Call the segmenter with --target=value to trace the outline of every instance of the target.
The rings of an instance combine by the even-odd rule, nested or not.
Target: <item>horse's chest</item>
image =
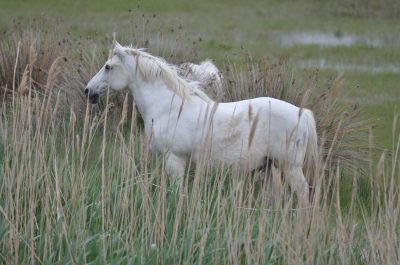
[[[151,123],[149,122],[145,127],[147,138],[149,139],[150,147],[153,151],[162,152],[169,151],[173,151],[179,153],[185,154],[191,151],[193,147],[191,133],[181,126],[177,126],[176,122],[152,119]]]

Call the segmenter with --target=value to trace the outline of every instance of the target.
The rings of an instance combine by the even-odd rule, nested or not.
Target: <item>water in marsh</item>
[[[346,46],[361,45],[365,45],[373,47],[380,47],[384,45],[384,41],[380,39],[362,36],[358,36],[345,34],[339,32],[333,33],[309,32],[294,32],[287,34],[281,35],[279,38],[280,43],[284,46],[305,45],[318,45],[323,47],[336,46]]]
[[[323,58],[319,59],[315,59],[301,60],[296,63],[302,68],[313,68],[333,70],[342,71],[346,71],[372,73],[400,73],[400,66],[395,65],[391,64],[371,65],[359,64],[354,64],[336,63],[330,62]]]
[[[332,47],[346,47],[351,48],[355,46],[365,46],[373,48],[377,50],[396,45],[400,42],[396,39],[381,38],[369,36],[362,36],[347,34],[340,32],[333,33],[311,32],[293,32],[291,33],[283,34],[278,37],[278,40],[281,45],[286,47],[316,45],[322,49],[326,49]],[[382,73],[400,73],[400,66],[395,64],[387,64],[383,63],[379,64],[364,64],[360,62],[345,63],[338,61],[334,61],[324,58],[309,58],[297,61],[297,65],[303,68],[315,68],[333,70],[348,72]]]

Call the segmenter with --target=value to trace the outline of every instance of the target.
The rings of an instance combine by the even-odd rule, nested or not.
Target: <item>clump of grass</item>
[[[84,114],[86,107],[86,98],[83,93],[86,84],[98,69],[100,64],[99,59],[86,49],[81,50],[83,40],[77,41],[73,41],[61,38],[52,33],[30,29],[17,32],[0,41],[0,61],[2,66],[0,69],[0,95],[4,104],[9,104],[16,97],[29,95],[31,97],[46,97],[51,95],[55,101],[58,96],[58,101],[62,112],[68,112],[72,108],[81,119]]]
[[[10,96],[13,91],[21,94],[28,91],[22,91],[28,75],[31,81],[30,88],[40,92],[46,90],[50,84],[47,84],[48,80],[49,72],[53,70],[52,77],[56,76],[58,60],[62,53],[63,47],[62,43],[59,46],[53,36],[40,32],[35,32],[27,30],[7,37],[0,42],[0,61],[2,66],[0,72],[0,94],[3,99],[6,95]],[[19,89],[17,84],[22,84]]]
[[[83,110],[85,101],[82,91],[82,87],[76,86],[65,86],[65,80],[70,77],[73,68],[73,64],[66,51],[67,47],[71,48],[72,44],[55,36],[54,34],[38,31],[36,31],[32,30],[17,31],[15,34],[4,39],[0,43],[0,58],[2,66],[0,72],[0,94],[3,100],[2,104],[9,104],[14,102],[16,97],[45,97],[58,102],[61,112],[69,112],[71,106],[77,105]],[[78,112],[78,108],[73,109]]]

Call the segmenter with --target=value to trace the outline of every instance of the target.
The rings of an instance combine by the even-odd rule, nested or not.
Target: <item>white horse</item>
[[[108,90],[113,91],[129,89],[133,96],[139,111],[144,121],[145,132],[152,151],[166,154],[166,171],[180,180],[184,177],[186,164],[190,160],[195,162],[205,158],[214,164],[236,165],[246,169],[256,169],[263,165],[267,157],[277,161],[291,187],[295,191],[301,203],[308,205],[309,195],[309,185],[302,171],[306,161],[317,161],[317,139],[315,123],[312,112],[277,99],[264,97],[228,103],[215,103],[198,86],[197,82],[188,82],[177,74],[176,67],[170,65],[163,60],[139,49],[124,47],[116,43],[109,59],[96,75],[90,80],[85,91],[92,103],[97,103],[100,96],[106,95]]]

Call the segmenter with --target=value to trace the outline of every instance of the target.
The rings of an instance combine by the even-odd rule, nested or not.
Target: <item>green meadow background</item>
[[[0,264],[400,264],[400,124],[397,120],[400,102],[400,2],[395,0],[271,1],[202,1],[42,0],[0,0],[0,93],[2,100],[0,111]],[[210,169],[207,164],[190,165],[183,187],[177,187],[165,173],[162,156],[150,153],[144,136],[142,123],[130,101],[122,95],[102,101],[100,106],[88,106],[81,90],[107,57],[114,33],[121,44],[148,47],[150,52],[173,63],[212,59],[225,76],[230,99],[268,92],[300,104],[310,88],[313,96],[307,104],[312,103],[321,134],[326,132],[321,152],[324,160],[319,163],[315,175],[313,207],[299,209],[295,198],[285,183],[273,194],[269,171],[258,177],[229,168]],[[261,87],[261,79],[269,88]]]

